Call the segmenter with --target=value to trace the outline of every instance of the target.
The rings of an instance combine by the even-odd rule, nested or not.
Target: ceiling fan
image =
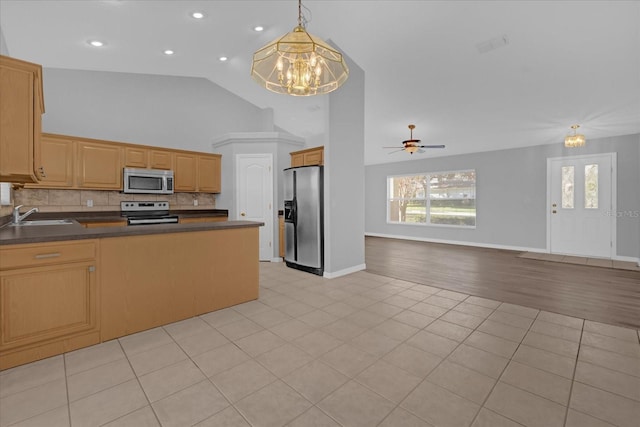
[[[382,147],[385,148],[397,148],[398,150],[388,153],[390,154],[401,151],[405,151],[411,154],[415,152],[421,153],[426,152],[421,148],[445,148],[445,145],[419,145],[420,141],[419,139],[413,139],[413,130],[416,127],[413,123],[407,126],[410,130],[410,139],[402,141],[403,147]]]

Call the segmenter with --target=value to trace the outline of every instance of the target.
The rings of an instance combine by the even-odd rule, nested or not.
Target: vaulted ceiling
[[[572,124],[578,123],[588,140],[608,136],[640,133],[640,1],[499,1],[309,0],[303,2],[308,31],[336,45],[365,71],[365,164],[369,164],[561,142]],[[275,124],[293,134],[312,139],[324,132],[326,97],[295,98],[271,93],[257,85],[249,76],[252,52],[296,26],[298,9],[296,0],[174,1],[157,0],[27,1],[1,0],[0,5],[0,25],[10,54],[47,67],[205,77],[260,107],[273,107]],[[411,156],[403,152],[391,154],[382,146],[397,145],[409,136],[407,124],[417,124],[413,135],[425,144],[446,144],[446,148]],[[86,44],[89,39],[105,40],[106,45],[98,50]],[[190,17],[193,11],[202,11],[206,17],[199,20]],[[165,49],[175,50],[174,56],[163,55]],[[254,26],[262,25],[266,30],[256,33]],[[230,60],[220,63],[219,56],[227,56]]]

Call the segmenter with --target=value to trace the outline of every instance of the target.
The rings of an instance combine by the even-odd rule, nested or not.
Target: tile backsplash
[[[171,195],[145,195],[125,194],[118,191],[74,190],[42,189],[36,189],[18,188],[13,191],[13,206],[22,205],[26,208],[38,207],[41,212],[80,211],[87,211],[91,212],[120,210],[120,201],[169,201],[171,209],[190,209],[194,210],[201,209],[215,209],[215,195],[207,193],[175,193]],[[197,200],[197,206],[193,205]],[[94,205],[90,208],[88,204]]]

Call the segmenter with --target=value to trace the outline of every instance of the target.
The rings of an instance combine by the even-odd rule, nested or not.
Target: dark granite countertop
[[[264,224],[260,222],[248,221],[230,221],[183,224],[164,224],[137,226],[85,228],[79,222],[105,222],[122,220],[119,211],[106,211],[102,212],[65,212],[37,213],[30,216],[27,220],[58,219],[73,219],[73,224],[66,225],[28,226],[15,227],[8,225],[11,217],[4,217],[0,219],[0,231],[0,245],[76,240],[156,234],[201,231],[235,228],[256,227]],[[171,211],[182,217],[227,216],[228,210],[213,210]]]

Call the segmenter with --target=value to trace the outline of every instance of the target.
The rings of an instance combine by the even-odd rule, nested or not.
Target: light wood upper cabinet
[[[118,145],[108,143],[104,143],[81,141],[77,141],[76,145],[77,159],[77,183],[79,188],[107,189],[118,190],[122,190],[122,178],[123,148]]]
[[[291,153],[291,167],[296,167],[303,166],[304,164],[304,155],[300,153],[301,154],[295,154]]]
[[[190,192],[219,193],[221,190],[221,156],[213,154],[209,155],[183,152],[177,152],[174,156],[174,163],[175,167],[174,171],[175,187],[175,192]]]
[[[42,93],[42,71],[39,65],[0,55],[0,133],[0,181],[19,183],[37,182],[41,173],[40,152],[41,115],[45,112]]]
[[[144,146],[127,145],[124,149],[125,162],[124,166],[132,168],[149,168],[154,169],[169,170],[173,169],[173,156],[170,150],[157,149]]]
[[[176,153],[174,157],[175,162],[174,179],[174,191],[179,192],[195,192],[197,189],[197,156],[194,154],[180,153]]]
[[[173,155],[171,151],[167,150],[149,149],[149,158],[150,168],[155,169],[169,170],[173,169]]]
[[[26,188],[35,187],[69,188],[74,186],[74,172],[73,168],[74,164],[73,159],[74,144],[71,139],[56,137],[43,134],[41,139],[40,150],[42,159],[41,163],[44,170],[45,174],[41,176],[39,183],[35,185],[26,184]]]
[[[125,162],[124,166],[130,168],[147,168],[149,163],[149,150],[145,148],[141,147],[129,146],[124,147],[124,154]]]
[[[197,191],[209,193],[220,193],[221,189],[221,155],[202,155],[198,157],[198,172]]]
[[[321,146],[308,149],[298,151],[290,153],[291,159],[291,167],[305,166],[314,165],[324,165],[323,158],[324,148],[325,147]]]

